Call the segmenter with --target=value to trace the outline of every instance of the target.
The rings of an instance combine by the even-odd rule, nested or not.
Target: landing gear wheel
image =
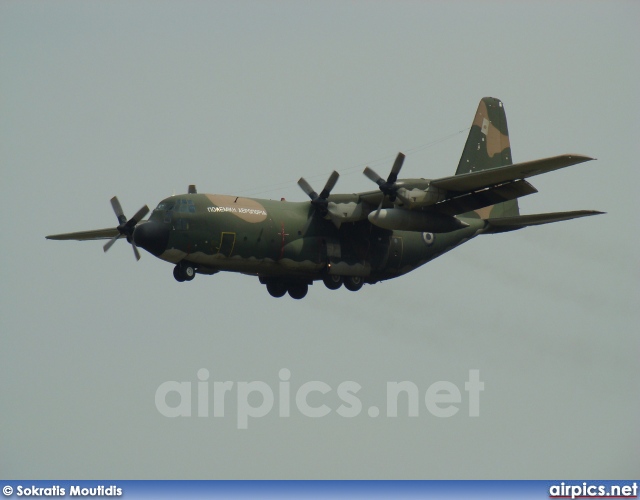
[[[266,284],[267,290],[272,297],[279,298],[284,296],[287,292],[287,288],[285,284],[279,281],[271,281]]]
[[[174,278],[179,282],[184,282],[186,278],[184,275],[180,266],[176,265],[174,268],[173,273]]]
[[[194,279],[196,272],[195,274],[195,269],[193,266],[189,265],[185,265],[182,269],[182,271],[186,281],[190,281]]]
[[[179,282],[190,281],[194,279],[196,272],[195,267],[189,264],[178,264],[174,267],[173,274],[175,279]]]
[[[336,290],[340,288],[343,284],[343,280],[342,276],[334,275],[330,275],[328,274],[323,276],[323,281],[326,287],[331,290]]]
[[[308,285],[305,283],[299,284],[298,283],[289,285],[288,290],[289,295],[294,299],[298,300],[304,298],[308,291]]]
[[[360,290],[364,284],[362,277],[358,276],[350,276],[344,278],[344,286],[349,290],[354,292]]]

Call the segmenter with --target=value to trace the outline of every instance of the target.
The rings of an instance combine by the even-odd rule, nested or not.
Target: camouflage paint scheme
[[[386,183],[372,171],[364,173],[378,184],[380,189],[356,194],[329,195],[339,175],[335,173],[319,196],[302,178],[299,182],[312,201],[294,202],[255,199],[224,195],[198,194],[192,185],[188,193],[163,199],[146,222],[142,220],[146,206],[127,222],[115,197],[112,202],[120,223],[117,228],[56,235],[46,238],[86,240],[111,238],[104,251],[120,236],[125,236],[135,247],[140,246],[159,258],[175,265],[174,276],[179,281],[190,281],[196,274],[214,274],[221,271],[237,272],[257,276],[273,296],[279,297],[288,292],[295,299],[305,297],[309,284],[322,279],[331,290],[344,285],[354,292],[364,285],[394,278],[409,272],[478,235],[510,231],[529,226],[599,214],[594,210],[520,216],[517,198],[537,192],[525,178],[592,159],[581,155],[565,155],[513,165],[505,112],[501,100],[487,97],[480,101],[455,176],[438,179],[396,179],[405,155],[400,154]]]
[[[251,199],[231,197],[232,202],[224,203],[223,197],[201,194],[191,194],[169,198],[160,204],[171,207],[175,203],[193,202],[195,213],[177,213],[173,210],[154,210],[149,221],[172,220],[172,228],[166,250],[157,257],[176,264],[185,260],[196,264],[202,272],[230,271],[267,276],[303,277],[309,280],[320,279],[324,269],[331,263],[329,272],[364,277],[368,283],[398,276],[416,268],[473,236],[484,227],[484,222],[478,220],[463,230],[435,235],[412,231],[392,231],[378,228],[367,220],[343,224],[339,228],[323,218],[315,217],[307,224],[311,210],[310,203]],[[257,207],[266,215],[249,217],[244,214],[249,207]]]

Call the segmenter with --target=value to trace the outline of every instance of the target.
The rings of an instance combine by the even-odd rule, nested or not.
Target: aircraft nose
[[[166,249],[169,238],[170,229],[167,224],[156,222],[147,222],[136,226],[133,236],[136,246],[143,248],[155,256],[160,256]]]

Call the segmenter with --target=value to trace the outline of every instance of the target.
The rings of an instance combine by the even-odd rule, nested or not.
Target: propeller
[[[128,220],[124,214],[118,199],[114,196],[110,201],[113,209],[117,217],[119,224],[116,229],[117,229],[119,234],[114,237],[106,243],[103,247],[104,252],[107,252],[111,247],[121,236],[125,236],[127,240],[132,246],[136,260],[140,260],[140,254],[133,240],[133,234],[135,227],[149,211],[149,209],[146,205],[139,209],[132,218]]]
[[[333,171],[319,195],[303,177],[299,179],[298,184],[305,193],[310,197],[312,206],[321,213],[323,217],[327,215],[328,211],[328,198],[332,190],[335,186],[339,178],[339,174],[337,171]]]
[[[364,175],[377,184],[384,195],[389,197],[390,202],[394,202],[397,196],[397,191],[399,187],[395,185],[406,155],[400,152],[397,156],[390,173],[386,181],[373,170],[367,166],[363,172]]]
[[[382,206],[386,195],[392,203],[395,201],[399,187],[395,184],[404,161],[405,157],[403,153],[399,152],[395,160],[390,173],[386,181],[372,169],[368,167],[363,171],[364,175],[378,185],[380,190],[384,195],[381,200],[376,212],[375,217],[379,217]]]
[[[339,178],[339,174],[337,171],[333,171],[326,183],[322,191],[318,194],[305,179],[301,177],[298,182],[298,184],[301,188],[310,198],[313,209],[308,218],[302,230],[303,235],[306,233],[317,210],[323,218],[329,213],[328,206],[328,198],[332,189],[334,188]]]

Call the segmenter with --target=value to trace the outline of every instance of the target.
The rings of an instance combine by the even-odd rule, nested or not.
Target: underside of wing
[[[603,214],[604,212],[589,210],[582,210],[578,211],[559,212],[527,215],[489,219],[486,220],[488,225],[484,233],[488,234],[512,231],[530,226],[539,225],[569,220],[577,218]]]
[[[531,184],[524,180],[519,180],[484,189],[475,192],[462,194],[447,199],[433,206],[432,209],[440,214],[452,216],[462,214],[529,195],[538,192]]]
[[[114,227],[105,229],[93,230],[59,234],[46,236],[46,239],[57,240],[75,240],[80,241],[109,239],[113,238],[119,234],[118,230]]]

